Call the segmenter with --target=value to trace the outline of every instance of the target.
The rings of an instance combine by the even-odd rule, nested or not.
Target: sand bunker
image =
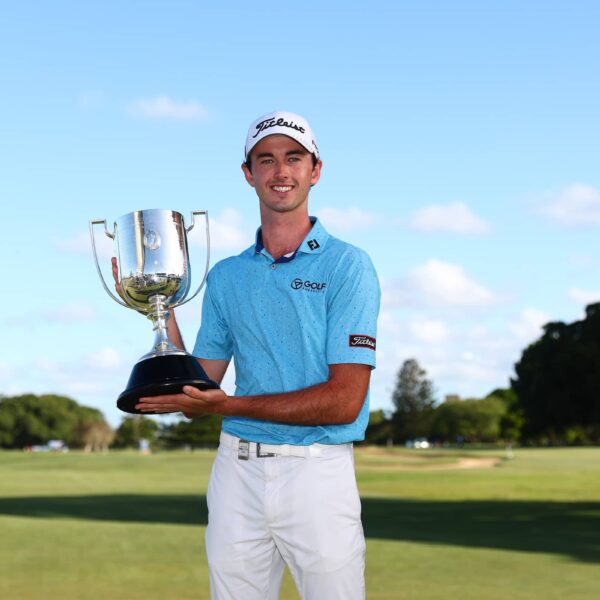
[[[498,465],[502,459],[498,457],[454,457],[437,454],[433,456],[425,453],[421,454],[401,454],[395,455],[385,448],[369,447],[359,447],[356,452],[357,466],[368,469],[377,470],[412,471],[450,470],[469,469],[483,469],[492,468]]]

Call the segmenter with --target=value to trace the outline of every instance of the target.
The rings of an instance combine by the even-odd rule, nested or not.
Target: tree
[[[108,451],[109,446],[115,437],[115,433],[109,425],[104,421],[85,421],[76,426],[75,431],[75,438],[77,445],[84,448],[85,452],[93,452],[97,451],[104,452]]]
[[[507,388],[498,388],[489,393],[487,398],[496,398],[502,401],[506,410],[500,421],[500,438],[507,442],[515,442],[521,439],[525,421],[523,411],[520,405],[518,396],[513,389]]]
[[[460,439],[469,442],[495,442],[499,439],[501,432],[501,421],[507,410],[505,403],[500,398],[489,396],[483,399],[468,399],[450,398],[435,409],[435,414],[432,425],[432,434],[443,441],[456,441]]]
[[[407,359],[398,372],[396,385],[392,395],[392,399],[395,409],[392,419],[395,440],[400,441],[429,436],[430,428],[435,403],[433,383],[426,377],[426,371],[422,369],[415,359]]]
[[[525,417],[524,434],[529,439],[564,441],[577,430],[580,441],[600,442],[600,303],[587,306],[584,320],[567,324],[560,322],[552,322],[545,325],[543,335],[523,351],[521,358],[515,366],[516,377],[510,382],[517,395]]]
[[[159,424],[155,421],[143,415],[126,416],[116,430],[112,446],[116,448],[138,448],[141,439],[145,439],[150,441],[154,439],[156,434],[159,429]]]
[[[76,429],[82,422],[104,422],[102,412],[92,408],[81,406],[74,400],[67,397],[52,395],[37,396],[32,394],[25,394],[20,396],[10,397],[4,397],[0,399],[0,447],[7,448],[22,448],[33,445],[45,444],[52,439],[61,439],[68,445],[76,445]]]
[[[369,421],[365,433],[365,442],[371,444],[383,445],[393,438],[392,422],[390,416],[383,410],[378,410],[369,412]]]
[[[168,447],[175,448],[184,446],[193,448],[214,447],[218,446],[221,427],[222,417],[219,415],[207,415],[190,421],[182,420],[171,425],[166,426],[161,432],[160,439],[161,443]]]

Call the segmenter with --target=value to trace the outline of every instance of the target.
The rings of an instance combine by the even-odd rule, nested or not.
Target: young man
[[[221,261],[210,271],[204,296],[201,327],[193,350],[209,377],[220,383],[233,356],[236,374],[236,396],[228,396],[221,390],[202,391],[186,386],[183,394],[141,399],[138,409],[162,412],[180,411],[191,418],[211,413],[225,415],[221,440],[208,488],[209,523],[205,537],[213,599],[276,600],[284,567],[287,563],[303,600],[364,599],[364,561],[365,545],[353,465],[352,442],[363,438],[368,419],[368,389],[371,370],[375,366],[376,326],[380,295],[376,273],[366,253],[329,235],[317,219],[308,216],[309,189],[319,181],[322,165],[312,130],[303,117],[285,112],[275,112],[257,119],[248,130],[242,173],[258,195],[261,223],[254,245],[238,256]],[[169,321],[172,341],[184,347],[174,318]]]

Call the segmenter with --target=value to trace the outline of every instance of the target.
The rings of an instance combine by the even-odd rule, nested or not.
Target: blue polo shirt
[[[317,219],[311,218],[314,226],[294,254],[275,261],[262,244],[260,228],[255,244],[239,255],[217,263],[209,273],[203,302],[202,319],[193,354],[199,358],[227,360],[234,359],[236,378],[236,397],[294,391],[325,382],[329,377],[329,364],[358,363],[375,367],[376,324],[380,300],[380,288],[374,267],[365,252],[328,234]],[[241,417],[226,417],[223,421],[223,430],[240,438],[261,443],[306,445],[314,443],[337,444],[363,439],[368,420],[369,402],[368,395],[356,420],[349,424],[310,426],[277,423]]]

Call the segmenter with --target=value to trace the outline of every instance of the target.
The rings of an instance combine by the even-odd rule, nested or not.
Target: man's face
[[[262,139],[251,151],[251,170],[244,163],[242,167],[247,181],[255,189],[260,201],[262,211],[270,211],[279,213],[290,212],[305,207],[307,202],[309,190],[320,179],[321,161],[313,166],[313,156],[304,147],[294,140],[284,135],[272,135]]]

